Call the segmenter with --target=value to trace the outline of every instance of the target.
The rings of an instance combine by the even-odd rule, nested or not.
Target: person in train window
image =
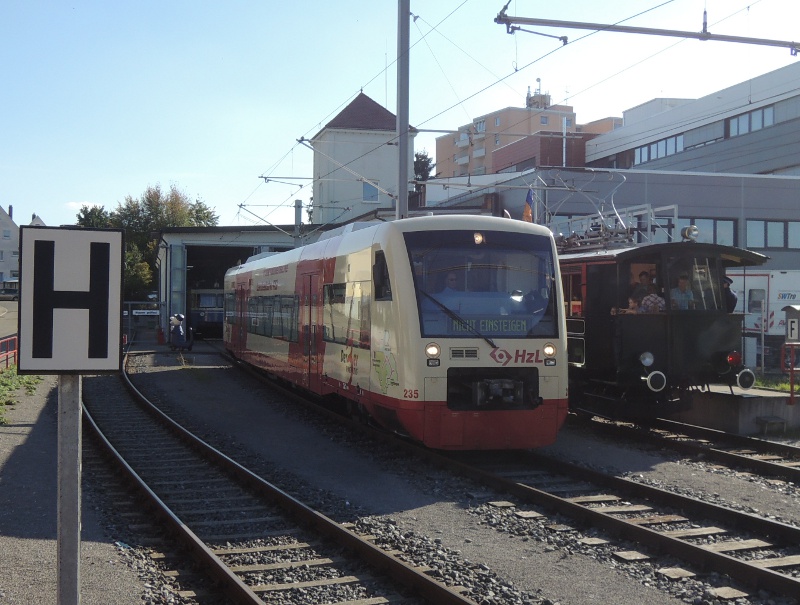
[[[673,309],[680,310],[686,310],[694,308],[694,298],[693,293],[689,287],[689,279],[687,274],[681,274],[678,279],[677,286],[671,289],[670,294],[671,305]]]
[[[648,289],[651,284],[651,279],[649,271],[641,271],[639,275],[639,282],[635,284],[632,290],[632,296],[642,300],[648,293]]]
[[[647,291],[647,295],[642,300],[642,307],[644,312],[651,313],[664,312],[666,305],[665,300],[659,295],[654,285],[650,284]]]
[[[632,296],[628,298],[628,307],[620,309],[614,308],[610,311],[612,315],[619,314],[638,314],[646,312],[641,303],[641,299],[637,297]]]
[[[458,282],[456,273],[451,271],[447,275],[445,279],[443,289],[442,287],[441,293],[452,293],[458,291]]]
[[[732,314],[735,310],[738,300],[737,296],[730,287],[733,282],[734,281],[730,278],[725,275],[722,279],[723,284],[724,296],[726,307],[727,312]]]

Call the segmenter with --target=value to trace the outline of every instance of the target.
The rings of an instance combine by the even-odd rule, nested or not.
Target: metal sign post
[[[63,375],[59,377],[58,396],[58,496],[57,517],[58,605],[80,604],[80,537],[81,503],[81,424],[82,420],[81,405],[82,379],[80,375]]]
[[[82,373],[119,373],[122,359],[121,338],[122,314],[123,230],[97,230],[77,228],[20,227],[20,300],[18,318],[19,351],[18,374],[58,374],[58,493],[57,520],[58,542],[58,605],[80,605],[80,578]]]

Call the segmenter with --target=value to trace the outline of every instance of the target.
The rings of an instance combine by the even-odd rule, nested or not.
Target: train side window
[[[326,284],[323,289],[324,299],[323,322],[323,340],[343,345],[369,348],[370,338],[369,328],[370,324],[370,301],[369,282],[356,282],[344,284]]]
[[[258,322],[257,311],[257,297],[251,297],[248,301],[248,309],[247,313],[249,318],[249,322],[246,328],[248,332],[253,333],[257,333]]]
[[[274,300],[274,297],[264,297],[263,305],[262,328],[264,336],[271,337],[272,335],[272,325],[273,317],[272,312]]]
[[[392,292],[388,267],[386,261],[384,251],[376,251],[375,258],[375,262],[373,266],[373,277],[375,301],[388,301],[392,300]]]
[[[562,273],[562,279],[564,294],[564,299],[567,312],[567,316],[583,316],[583,304],[581,286],[581,273]]]
[[[232,325],[236,323],[235,306],[235,298],[233,292],[228,292],[224,294],[225,310],[225,322]]]
[[[323,287],[324,300],[323,323],[323,340],[340,344],[346,344],[347,336],[347,318],[345,302],[346,296],[346,284],[342,283],[338,284],[328,284]]]

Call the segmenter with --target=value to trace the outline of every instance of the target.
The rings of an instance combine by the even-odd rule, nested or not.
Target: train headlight
[[[734,367],[741,366],[742,362],[742,358],[741,354],[737,351],[733,351],[728,354],[726,359],[729,366]]]
[[[654,362],[654,355],[650,352],[644,352],[639,356],[639,360],[643,366],[648,367],[652,366]]]
[[[441,349],[439,345],[435,343],[429,343],[425,348],[425,353],[427,357],[431,359],[438,359],[441,353]]]
[[[555,357],[557,350],[555,345],[551,343],[546,343],[543,347],[543,352],[546,357]]]
[[[474,232],[474,242],[476,245],[480,245],[484,243],[485,239],[483,234],[479,232]]]
[[[511,293],[510,297],[513,301],[518,302],[522,302],[524,295],[522,291],[520,290],[515,290]]]
[[[693,225],[689,225],[681,230],[681,237],[686,241],[696,241],[699,235],[699,230],[697,226]]]

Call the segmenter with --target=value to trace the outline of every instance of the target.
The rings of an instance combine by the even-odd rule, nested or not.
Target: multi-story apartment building
[[[509,107],[478,117],[470,123],[459,127],[456,133],[436,137],[436,165],[438,175],[444,178],[461,176],[491,174],[517,165],[516,159],[502,158],[502,166],[495,163],[496,150],[529,138],[534,133],[547,133],[549,139],[559,138],[558,160],[561,160],[560,139],[564,131],[570,135],[577,131],[574,111],[570,105],[550,105],[550,95],[538,92],[534,95],[529,92],[526,99],[526,108]]]

